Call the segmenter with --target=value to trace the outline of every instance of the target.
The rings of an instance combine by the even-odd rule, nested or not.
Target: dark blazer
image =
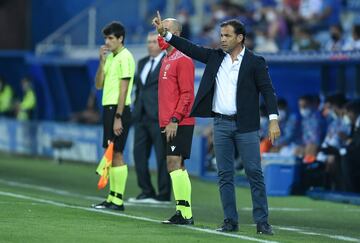
[[[269,114],[278,114],[276,97],[268,71],[268,68],[263,57],[256,55],[252,52],[246,49],[239,72],[236,97],[237,114],[237,125],[239,132],[243,133],[258,130],[260,126],[259,101],[259,92],[263,96],[266,107]],[[191,116],[200,117],[213,117],[212,106],[214,93],[215,79],[219,68],[225,56],[224,50],[218,49],[213,49],[201,47],[190,42],[183,38],[173,35],[169,43],[170,44],[185,54],[201,62],[206,64],[206,65],[194,103],[191,114]]]
[[[151,75],[148,81],[143,86],[140,76],[143,69],[145,65],[148,61],[150,57],[148,56],[138,61],[138,65],[137,72],[136,71],[134,82],[136,86],[136,93],[135,91],[136,96],[133,113],[132,112],[133,121],[136,122],[141,121],[141,119],[144,115],[148,118],[154,121],[158,121],[158,80],[160,68],[161,67],[162,59],[154,69],[150,75]]]

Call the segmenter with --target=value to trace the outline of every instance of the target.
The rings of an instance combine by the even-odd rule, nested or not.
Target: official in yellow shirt
[[[109,172],[110,190],[108,198],[103,202],[92,207],[99,209],[107,208],[122,211],[124,210],[123,199],[128,172],[128,168],[123,158],[123,153],[130,125],[131,119],[130,105],[131,103],[131,92],[133,84],[135,69],[135,62],[133,56],[124,45],[125,33],[125,29],[123,25],[118,22],[112,22],[103,29],[103,33],[105,41],[105,45],[101,46],[99,53],[99,66],[96,75],[96,83],[95,85],[97,89],[103,89],[103,96],[102,100],[103,110],[103,147],[107,148],[109,141],[114,141],[114,151],[112,165]]]

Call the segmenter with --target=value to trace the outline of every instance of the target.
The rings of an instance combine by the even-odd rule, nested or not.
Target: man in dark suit
[[[135,77],[136,87],[136,99],[133,113],[133,117],[135,124],[134,153],[135,166],[137,175],[138,184],[142,192],[137,196],[136,201],[141,202],[154,202],[154,199],[165,202],[170,201],[171,189],[170,177],[167,171],[166,156],[165,152],[158,120],[158,78],[162,60],[165,55],[159,47],[157,40],[157,32],[148,33],[147,42],[147,46],[149,55],[139,61],[138,66],[137,73]],[[151,152],[152,144],[154,147],[156,156],[158,177],[158,195],[151,182],[148,162]]]
[[[273,234],[272,229],[268,222],[268,207],[263,175],[262,175],[259,142],[259,92],[263,96],[269,116],[269,139],[273,142],[281,134],[277,120],[278,114],[276,97],[264,58],[256,55],[244,47],[245,35],[245,26],[237,20],[231,20],[221,24],[221,49],[211,49],[198,46],[183,38],[173,35],[164,28],[159,12],[156,17],[152,20],[159,33],[171,45],[190,57],[206,64],[205,70],[192,109],[191,116],[202,117],[214,117],[214,146],[218,170],[220,194],[224,213],[224,223],[217,231],[227,232],[238,230],[238,216],[236,207],[234,177],[234,152],[236,147],[244,163],[244,167],[250,184],[253,206],[253,217],[257,227],[257,234]]]

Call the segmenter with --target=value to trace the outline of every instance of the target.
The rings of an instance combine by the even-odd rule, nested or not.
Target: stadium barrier
[[[94,126],[81,125],[72,123],[52,122],[40,121],[42,122],[24,122],[6,118],[0,118],[0,151],[17,154],[25,155],[50,157],[56,160],[61,159],[95,164],[99,162],[102,156],[104,151],[102,147],[102,126],[98,125]],[[192,145],[192,152],[190,162],[186,164],[188,170],[191,175],[200,176],[203,174],[203,161],[205,161],[206,151],[206,141],[201,135],[201,133],[195,132]],[[125,160],[131,165],[134,163],[132,154],[134,141],[133,130],[131,127],[124,153]],[[153,150],[149,161],[150,169],[156,169],[156,163]]]

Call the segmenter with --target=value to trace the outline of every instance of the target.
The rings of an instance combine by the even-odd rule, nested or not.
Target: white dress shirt
[[[227,53],[223,60],[219,69],[217,73],[216,80],[214,96],[212,107],[212,109],[214,112],[226,115],[233,115],[237,113],[236,101],[236,97],[238,77],[239,72],[243,57],[245,52],[245,48],[244,47],[233,63],[231,57],[229,53]],[[172,33],[168,31],[164,37],[165,40],[169,42],[172,37]],[[278,119],[278,114],[269,114],[269,120]]]
[[[230,54],[227,53],[222,62],[217,73],[215,80],[216,81],[215,86],[214,97],[212,107],[213,112],[214,112],[226,115],[233,115],[237,113],[236,100],[237,86],[239,71],[245,51],[245,47],[236,58],[233,62]]]
[[[160,61],[164,54],[164,52],[161,52],[160,54],[155,57],[150,57],[148,61],[144,66],[143,70],[141,72],[140,77],[143,85],[145,84],[147,76],[150,70],[151,64],[152,59],[154,59],[154,61],[151,72],[155,69]]]

